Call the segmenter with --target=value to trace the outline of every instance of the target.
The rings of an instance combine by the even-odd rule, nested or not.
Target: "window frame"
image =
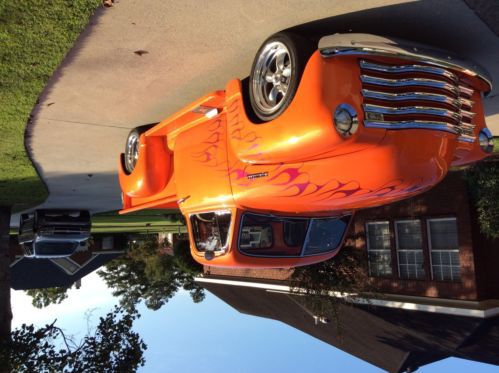
[[[391,278],[393,275],[393,267],[392,246],[391,237],[390,220],[377,220],[375,221],[369,221],[365,222],[366,241],[366,245],[368,257],[368,271],[370,277],[387,278]],[[389,249],[381,249],[383,250],[375,249],[370,249],[369,238],[369,225],[376,225],[378,224],[387,224],[388,226],[390,244]],[[390,255],[390,274],[386,274],[376,275],[373,274],[371,268],[371,263],[369,255],[370,251],[375,252],[384,252],[388,251]]]
[[[410,219],[406,219],[394,220],[395,245],[397,264],[398,274],[398,278],[402,280],[415,281],[426,281],[427,277],[427,272],[425,266],[425,251],[423,245],[424,240],[423,237],[423,231],[421,222],[421,218],[414,218]],[[411,251],[419,251],[417,250],[399,250],[399,236],[397,226],[398,223],[416,222],[415,221],[419,222],[421,242],[421,248],[420,250],[422,254],[423,258],[423,269],[422,267],[423,275],[421,278],[405,278],[401,277],[400,264],[401,264],[400,257],[400,251],[408,252]]]
[[[243,255],[251,257],[284,259],[289,258],[303,258],[323,255],[338,251],[342,248],[344,242],[350,226],[352,222],[354,214],[344,214],[336,216],[315,217],[305,216],[299,216],[279,215],[260,213],[249,211],[245,211],[241,216],[239,223],[239,228],[236,233],[238,237],[237,240],[237,250]],[[240,241],[244,218],[247,214],[252,215],[268,217],[277,217],[281,219],[298,219],[309,220],[305,239],[302,245],[299,255],[284,255],[280,256],[260,254],[252,254],[244,251],[240,246]],[[308,242],[313,220],[334,219],[342,219],[348,216],[348,221],[344,230],[341,238],[337,247],[328,251],[311,254],[305,254],[305,250]]]
[[[457,283],[461,282],[461,266],[460,253],[459,236],[459,232],[457,228],[457,217],[443,217],[439,218],[427,218],[426,221],[427,236],[428,244],[429,259],[430,263],[431,279],[432,281],[445,282]],[[433,269],[432,251],[433,252],[431,240],[431,235],[430,222],[433,221],[455,221],[456,225],[456,229],[457,249],[453,250],[444,250],[447,252],[457,252],[459,257],[459,266],[460,274],[458,279],[454,281],[453,277],[452,270],[450,271],[451,275],[451,279],[435,279]],[[444,251],[442,250],[434,250],[437,252]],[[452,264],[448,266],[452,267]],[[442,264],[439,265],[442,266]]]

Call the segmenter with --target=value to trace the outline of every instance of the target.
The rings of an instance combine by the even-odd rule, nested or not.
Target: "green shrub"
[[[499,238],[499,157],[491,160],[480,162],[468,171],[467,176],[472,198],[477,211],[481,232],[489,238],[494,239]]]

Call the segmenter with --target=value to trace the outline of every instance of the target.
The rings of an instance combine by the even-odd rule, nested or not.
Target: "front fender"
[[[134,170],[130,175],[124,168],[124,154],[120,154],[119,167],[119,180],[122,191],[126,197],[147,197],[156,194],[165,188],[172,173],[173,155],[168,149],[166,145],[166,137],[162,136],[147,136],[143,133],[140,139],[139,158]]]
[[[324,60],[317,50],[308,61],[295,96],[289,107],[277,118],[268,122],[258,124],[251,122],[245,111],[240,82],[236,80],[230,81],[226,86],[227,110],[228,142],[236,158],[245,163],[267,164],[292,163],[350,153],[374,146],[382,140],[386,131],[382,129],[368,129],[361,126],[356,134],[348,138],[344,138],[336,131],[333,121],[333,113],[338,105],[347,103],[359,113],[363,113],[357,65],[350,60]]]

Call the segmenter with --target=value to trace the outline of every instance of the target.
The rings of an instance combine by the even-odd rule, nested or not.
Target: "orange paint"
[[[345,235],[338,232],[338,246],[322,254],[314,250],[313,240],[304,232],[314,225],[319,233],[323,227],[334,227],[336,223],[323,218],[352,215],[356,210],[391,203],[426,191],[439,182],[452,166],[469,164],[487,156],[476,142],[462,142],[455,133],[431,129],[399,129],[369,128],[365,126],[359,63],[360,56],[341,56],[325,59],[317,51],[310,58],[293,101],[283,114],[271,121],[255,125],[246,114],[240,80],[229,80],[225,90],[207,95],[141,135],[140,157],[131,176],[126,173],[121,159],[119,174],[123,196],[123,213],[148,208],[179,208],[187,221],[193,257],[200,263],[215,266],[248,267],[289,267],[320,262],[336,255]],[[344,138],[336,131],[332,113],[342,103],[349,104],[359,114],[359,130],[349,138]],[[459,75],[460,79],[473,88],[474,137],[486,126],[480,92],[488,87],[479,77]],[[209,236],[215,221],[221,226],[219,243],[207,241],[196,246],[196,237]],[[370,61],[394,65],[409,62],[391,57],[368,56]],[[199,245],[217,245],[214,257],[207,261]],[[257,256],[263,252],[287,245],[289,250],[281,252],[280,257]],[[291,257],[297,241],[314,255]],[[211,111],[211,119],[198,110],[199,106]],[[346,230],[349,223],[345,218],[339,226]],[[260,253],[255,256],[248,254],[252,251]],[[264,217],[277,216],[274,220]]]

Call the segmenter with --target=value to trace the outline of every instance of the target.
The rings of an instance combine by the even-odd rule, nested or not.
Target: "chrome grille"
[[[472,110],[474,103],[471,99],[474,92],[472,88],[466,86],[455,73],[445,68],[411,63],[406,65],[388,65],[361,59],[359,62],[361,73],[364,117],[364,126],[392,129],[411,128],[433,129],[450,132],[459,136],[459,140],[466,141],[475,141],[473,119],[475,114]]]

